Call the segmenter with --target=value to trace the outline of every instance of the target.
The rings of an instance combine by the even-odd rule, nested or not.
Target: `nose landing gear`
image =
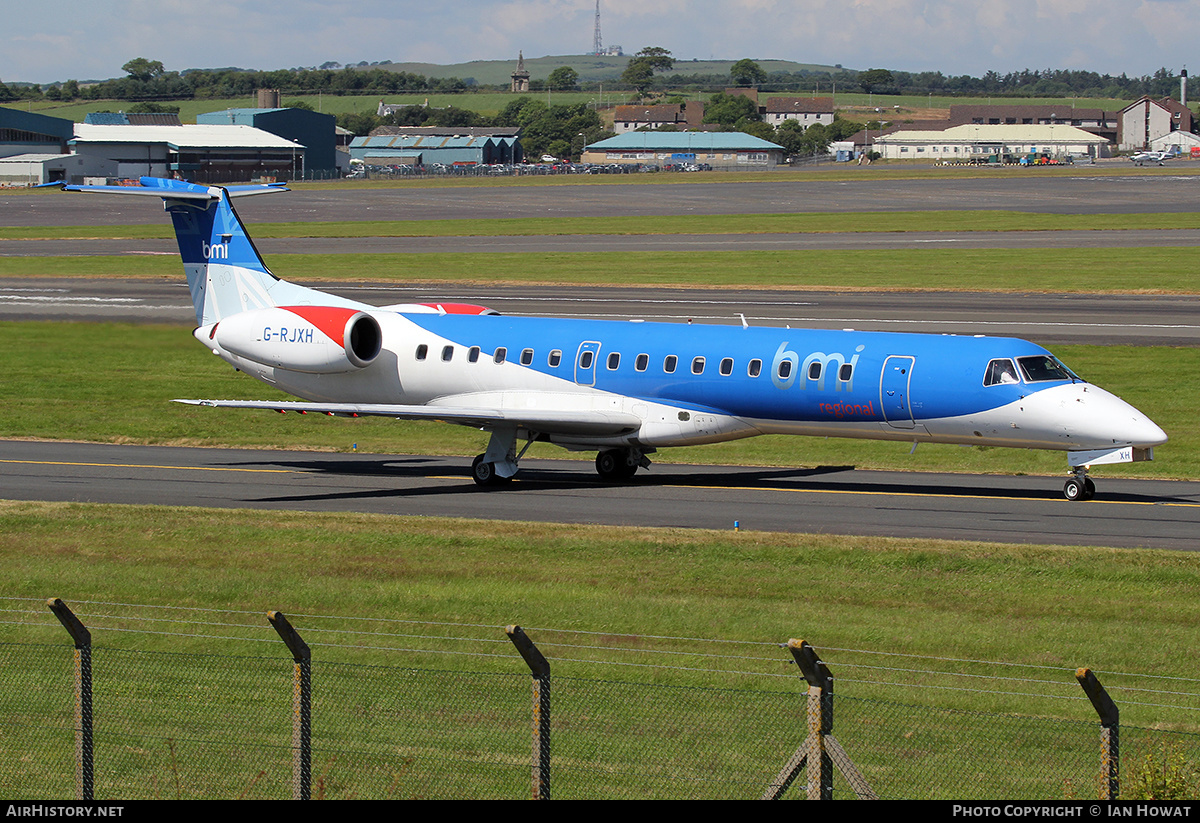
[[[1063,488],[1064,497],[1069,501],[1090,500],[1095,496],[1095,484],[1087,475],[1087,466],[1073,467],[1073,476],[1066,481]]]

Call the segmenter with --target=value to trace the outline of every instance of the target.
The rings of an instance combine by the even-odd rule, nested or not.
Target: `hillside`
[[[633,52],[643,47],[638,46],[624,56],[568,55],[537,57],[526,56],[524,62],[533,80],[545,80],[554,69],[568,65],[578,71],[582,82],[616,81],[624,70]],[[504,60],[474,61],[448,65],[438,65],[426,63],[397,63],[369,67],[420,74],[432,78],[458,78],[484,85],[507,84],[516,65],[517,54]],[[669,85],[673,76],[700,74],[714,74],[727,75],[736,59],[719,60],[715,59],[677,58],[674,71],[659,74]],[[758,64],[767,72],[783,71],[790,72],[814,71],[821,72],[840,72],[840,67],[779,60],[757,59]]]

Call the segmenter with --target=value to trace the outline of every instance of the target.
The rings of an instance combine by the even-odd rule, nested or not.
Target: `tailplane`
[[[235,197],[288,191],[283,185],[263,184],[224,187],[203,185],[174,180],[142,177],[139,186],[110,186],[64,185],[62,190],[90,193],[154,196],[162,197],[166,211],[171,215],[199,327],[206,326],[243,311],[311,301],[304,299],[305,288],[278,279],[269,271],[233,206]]]

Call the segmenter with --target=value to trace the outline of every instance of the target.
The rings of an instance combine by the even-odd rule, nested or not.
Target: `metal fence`
[[[61,627],[32,616],[0,624],[0,795],[8,799],[381,798],[741,798],[780,797],[968,799],[1078,799],[1113,796],[1120,752],[1179,751],[1195,762],[1200,738],[1188,732],[1118,727],[1116,713],[1098,719],[1076,682],[1069,711],[1047,714],[969,710],[929,701],[874,695],[878,685],[847,678],[833,691],[837,652],[826,664],[807,643],[759,644],[733,652],[683,638],[660,639],[476,626],[416,623],[380,628],[303,626],[289,639],[287,618],[271,613],[278,634],[242,613],[168,615],[141,622],[130,614],[147,608],[88,603],[89,613],[68,640]],[[1004,698],[1029,711],[1042,697],[1008,693]],[[648,668],[629,659],[651,648],[662,662]],[[331,641],[307,647],[309,633]],[[241,653],[251,643],[262,644],[258,654]],[[447,635],[459,646],[447,657]]]

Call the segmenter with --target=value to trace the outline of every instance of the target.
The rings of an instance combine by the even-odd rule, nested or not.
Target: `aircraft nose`
[[[1078,438],[1096,443],[1096,447],[1127,444],[1141,448],[1149,448],[1167,442],[1168,438],[1165,432],[1146,415],[1122,399],[1098,387],[1088,384],[1078,384],[1076,396],[1076,417],[1071,427]]]

